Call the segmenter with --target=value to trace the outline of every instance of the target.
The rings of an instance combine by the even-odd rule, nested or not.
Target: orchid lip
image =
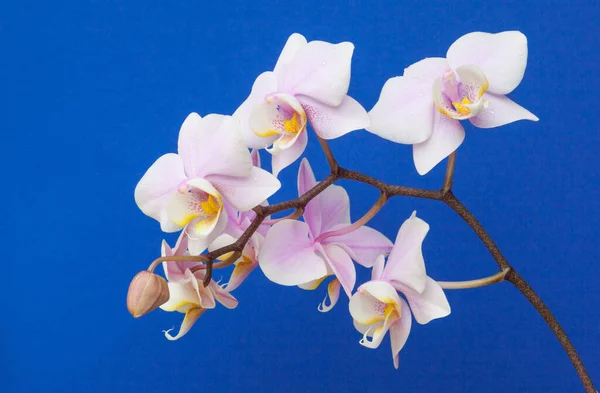
[[[267,150],[273,155],[292,146],[298,138],[300,134],[306,130],[307,118],[305,111],[299,101],[292,95],[285,93],[272,93],[265,96],[264,100],[255,107],[250,115],[249,121],[250,127],[257,136],[264,138],[269,138],[278,137],[272,141],[272,147]]]
[[[223,208],[223,201],[220,195],[209,182],[203,179],[192,179],[180,183],[170,200],[167,206],[167,214],[170,220],[177,225],[184,226],[197,219],[196,227],[203,225],[210,224],[217,219]]]
[[[483,96],[489,85],[487,78],[481,69],[474,65],[459,66],[455,71],[447,71],[441,77],[434,81],[433,88],[433,98],[434,104],[438,111],[452,119],[463,120],[471,118],[478,115],[483,109],[487,107],[488,101]]]

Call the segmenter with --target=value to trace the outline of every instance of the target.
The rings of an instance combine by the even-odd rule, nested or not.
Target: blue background
[[[142,215],[133,201],[133,188],[146,169],[162,153],[175,151],[179,127],[189,112],[231,114],[246,97],[257,74],[272,68],[289,33],[300,32],[310,40],[351,41],[356,45],[350,93],[370,110],[386,80],[423,57],[443,56],[453,40],[470,31],[522,30],[529,38],[529,62],[524,80],[511,97],[540,117],[540,123],[520,122],[494,130],[467,129],[467,139],[459,151],[454,191],[489,230],[506,256],[547,302],[573,341],[593,378],[600,384],[600,294],[597,287],[600,202],[598,150],[599,35],[597,2],[505,1],[353,1],[342,3],[307,0],[256,2],[139,1],[3,2],[1,17],[0,85],[3,266],[0,387],[1,392],[311,392],[315,391],[414,392],[582,392],[576,373],[550,330],[519,292],[508,283],[482,289],[447,292],[453,314],[423,327],[415,324],[401,356],[401,370],[394,370],[387,339],[377,351],[361,347],[347,311],[347,298],[327,315],[316,311],[325,289],[310,292],[273,285],[258,271],[235,293],[241,304],[232,312],[221,307],[207,313],[183,340],[168,343],[161,331],[181,323],[181,314],[158,311],[136,321],[126,312],[125,297],[130,278],[159,255],[162,235],[156,222]],[[458,216],[441,203],[401,198],[392,200],[371,224],[393,239],[399,225],[415,209],[432,226],[424,247],[429,274],[439,280],[471,279],[495,273],[496,266],[484,246]],[[393,183],[437,189],[443,178],[443,164],[423,178],[414,171],[410,147],[386,142],[362,131],[331,142],[339,163]],[[352,197],[352,217],[358,218],[377,197],[377,192],[363,185],[344,183]],[[320,179],[327,174],[327,165],[313,136],[306,154]],[[297,163],[281,173],[284,188],[273,201],[294,197]]]

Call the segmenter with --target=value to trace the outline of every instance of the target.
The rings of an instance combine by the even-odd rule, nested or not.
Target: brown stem
[[[336,174],[339,167],[338,163],[335,159],[328,143],[326,140],[317,135],[318,140],[325,155],[330,168],[332,174]]]
[[[585,367],[569,338],[547,306],[525,280],[512,268],[506,275],[505,280],[511,282],[529,301],[543,318],[547,324],[551,329],[563,347],[571,361],[587,393],[597,393],[597,392]]]
[[[448,156],[447,166],[445,176],[443,184],[441,191],[442,195],[443,195],[450,191],[453,183],[453,178],[454,170],[456,159],[456,150]]]

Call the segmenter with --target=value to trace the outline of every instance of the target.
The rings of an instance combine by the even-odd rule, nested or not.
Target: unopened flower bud
[[[134,318],[140,317],[154,310],[168,301],[170,296],[167,283],[165,279],[155,274],[148,271],[142,271],[134,277],[129,287],[127,298],[127,308]]]

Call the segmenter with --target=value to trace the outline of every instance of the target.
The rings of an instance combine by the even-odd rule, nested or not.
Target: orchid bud
[[[154,310],[168,301],[170,296],[167,283],[164,278],[148,271],[142,271],[134,277],[129,287],[127,298],[127,308],[134,318],[140,317]]]

